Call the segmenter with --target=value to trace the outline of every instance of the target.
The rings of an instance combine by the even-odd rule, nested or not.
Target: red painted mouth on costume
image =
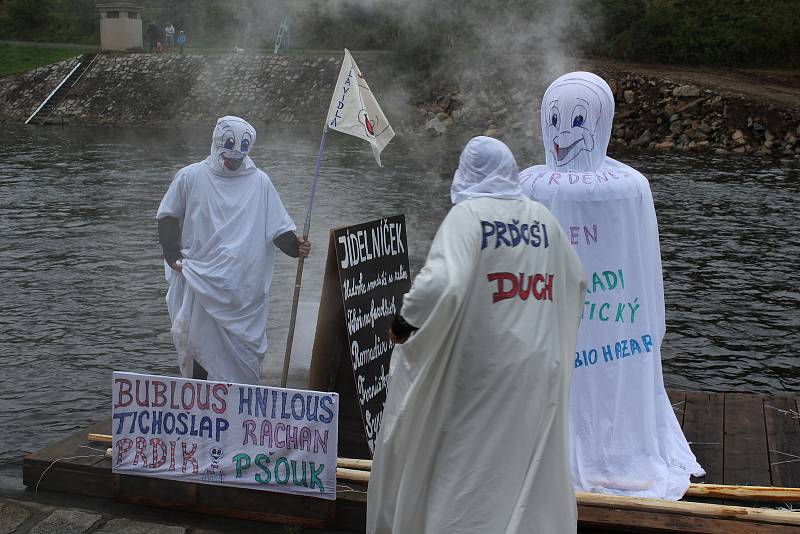
[[[570,145],[565,148],[560,147],[558,143],[554,143],[555,153],[557,161],[562,161],[572,150],[579,142],[584,140],[581,137]]]

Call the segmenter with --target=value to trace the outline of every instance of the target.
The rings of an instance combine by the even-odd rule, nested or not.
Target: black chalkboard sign
[[[402,296],[410,289],[410,279],[405,216],[399,215],[331,231],[325,278],[312,359],[309,383],[310,389],[332,389],[340,393],[340,451],[355,457],[364,456],[363,447],[353,446],[352,440],[359,437],[368,447],[368,455],[372,453],[379,428],[386,396],[390,358],[394,345],[388,337],[388,331],[395,313],[401,308]],[[358,433],[351,428],[355,414],[350,413],[357,407],[360,422]],[[354,398],[356,402],[348,402],[348,397]]]

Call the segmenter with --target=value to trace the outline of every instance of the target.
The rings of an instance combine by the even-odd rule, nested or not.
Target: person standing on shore
[[[682,432],[663,384],[660,351],[665,332],[665,310],[658,228],[652,195],[647,179],[634,169],[606,156],[614,113],[614,96],[605,80],[588,72],[573,72],[556,79],[544,94],[540,115],[547,164],[529,168],[520,174],[524,193],[549,208],[564,228],[590,276],[575,356],[570,409],[572,474],[576,490],[602,493],[676,500],[682,497],[690,485],[690,475],[704,475]]]
[[[177,43],[179,47],[179,51],[180,55],[183,55],[185,43],[186,43],[186,36],[183,30],[181,30],[177,38]]]
[[[172,23],[169,23],[165,28],[165,45],[168,53],[174,48],[174,43],[175,29]]]
[[[180,372],[183,377],[249,384],[259,384],[261,362],[267,349],[267,324],[269,293],[277,249],[292,257],[309,257],[311,244],[295,235],[295,227],[268,175],[256,167],[250,156],[257,137],[255,129],[242,118],[227,116],[218,120],[213,133],[210,157],[179,170],[160,204],[156,217],[169,289],[166,300],[172,325],[171,331],[176,347]]]
[[[549,534],[567,534],[576,532],[576,501],[569,474],[567,401],[585,278],[580,262],[556,219],[541,205],[526,198],[519,187],[517,164],[507,146],[494,138],[476,137],[464,147],[451,189],[452,208],[438,230],[425,264],[407,294],[389,335],[398,344],[392,358],[387,398],[377,441],[368,492],[367,529],[368,534],[411,533],[430,534],[535,532]]]
[[[146,33],[148,38],[149,44],[149,50],[151,53],[155,52],[157,40],[158,40],[159,32],[158,26],[152,21],[147,27]]]

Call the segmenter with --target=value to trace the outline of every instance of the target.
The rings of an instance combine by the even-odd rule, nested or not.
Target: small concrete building
[[[136,48],[142,48],[143,42],[142,6],[137,2],[127,1],[100,0],[95,3],[100,19],[101,50],[125,51]]]

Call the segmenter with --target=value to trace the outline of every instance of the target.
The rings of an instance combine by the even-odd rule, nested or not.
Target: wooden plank
[[[341,483],[337,484],[336,516],[335,517],[335,528],[339,530],[360,532],[364,532],[366,525],[367,486],[354,482],[349,482],[345,484]]]
[[[797,399],[789,397],[766,397],[764,401],[764,409],[772,484],[778,486],[795,487],[800,489],[800,412]]]
[[[798,534],[798,527],[754,523],[750,524],[733,520],[698,517],[680,516],[607,508],[600,508],[578,505],[578,523],[581,533],[585,527],[598,527],[606,529],[600,532],[624,532],[629,533],[640,532],[715,534]]]
[[[724,481],[723,472],[724,429],[723,425],[724,395],[719,393],[687,392],[683,430],[686,438],[699,463],[706,470],[706,475],[694,480],[704,483],[720,484]]]
[[[685,414],[686,392],[681,390],[667,389],[667,394],[670,400],[674,412],[681,427],[683,427]]]
[[[240,518],[250,518],[271,523],[294,524],[314,528],[330,528],[336,506],[334,501],[311,497],[239,488],[197,484],[197,496],[196,511]]]
[[[335,511],[335,502],[316,498],[229,487],[190,483],[156,478],[127,475],[113,475],[114,497],[119,501],[135,504],[175,510],[180,510],[270,523],[291,524],[312,528],[328,528],[333,524]]]
[[[64,492],[99,497],[111,497],[111,480],[110,461],[104,457],[106,447],[89,444],[87,437],[88,432],[110,432],[111,417],[91,426],[90,428],[77,431],[66,438],[50,444],[42,449],[26,456],[23,461],[23,482],[29,489]]]
[[[702,517],[713,519],[727,519],[737,521],[743,524],[752,523],[756,524],[763,523],[774,525],[791,526],[800,528],[800,514],[790,511],[766,509],[738,506],[730,506],[646,498],[628,497],[582,492],[576,492],[576,499],[578,506],[585,506],[655,513],[670,515],[679,515],[697,518]]]
[[[800,488],[794,487],[737,486],[706,484],[691,484],[686,494],[689,497],[718,498],[764,502],[770,502],[789,503],[800,502]]]
[[[82,429],[71,434],[67,437],[58,441],[53,442],[36,452],[30,454],[26,456],[24,461],[30,460],[48,462],[48,463],[60,458],[70,458],[78,456],[94,456],[91,458],[75,458],[70,460],[70,463],[76,465],[91,465],[95,463],[97,459],[95,456],[102,453],[94,451],[89,448],[98,449],[102,448],[104,453],[105,448],[95,446],[90,444],[87,439],[88,433],[98,433],[102,431],[110,432],[111,419],[110,417],[93,425],[88,429]]]
[[[730,485],[744,485],[771,486],[771,481],[767,451],[768,450],[762,397],[737,393],[729,393],[725,395],[724,417],[724,458],[723,483]]]

